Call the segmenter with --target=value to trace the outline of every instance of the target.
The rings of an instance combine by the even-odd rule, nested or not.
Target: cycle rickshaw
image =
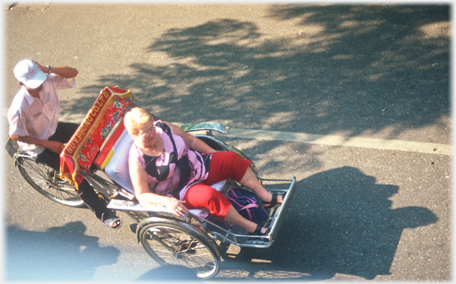
[[[124,212],[136,222],[136,233],[137,239],[152,258],[161,265],[179,265],[194,269],[198,277],[205,279],[213,277],[218,273],[225,249],[230,243],[241,247],[268,248],[274,243],[288,207],[294,194],[296,180],[264,179],[259,176],[253,163],[250,165],[265,188],[272,193],[285,194],[284,202],[268,210],[269,217],[262,226],[272,228],[267,236],[249,235],[246,230],[236,225],[228,225],[222,220],[210,215],[206,209],[192,209],[186,217],[180,217],[163,207],[141,204],[136,200],[129,176],[127,162],[129,149],[132,143],[132,138],[125,129],[122,116],[131,108],[135,106],[131,92],[112,85],[103,89],[80,125],[78,129],[61,154],[60,174],[43,164],[38,164],[11,140],[7,144],[8,153],[13,157],[22,175],[31,186],[47,197],[62,204],[75,207],[84,207],[83,203],[76,194],[75,189],[82,180],[86,179],[94,188],[101,198],[107,202],[110,209]],[[242,152],[222,141],[214,133],[228,134],[229,128],[219,123],[207,122],[203,123],[180,125],[184,130],[193,134],[218,151],[233,151],[246,158]],[[235,186],[240,187],[234,180],[228,180],[212,186],[225,193]]]

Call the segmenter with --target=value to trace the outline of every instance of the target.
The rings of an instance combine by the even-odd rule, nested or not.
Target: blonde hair
[[[130,135],[135,136],[137,136],[139,132],[139,128],[144,124],[150,121],[154,121],[154,116],[144,109],[139,107],[135,107],[126,113],[124,117],[124,123],[125,127]]]

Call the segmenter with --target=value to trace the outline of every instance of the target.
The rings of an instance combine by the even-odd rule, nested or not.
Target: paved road
[[[99,91],[105,86],[115,84],[132,90],[138,103],[163,119],[176,122],[217,121],[228,124],[235,130],[226,139],[247,153],[256,163],[262,175],[269,177],[298,177],[298,189],[278,239],[270,249],[237,251],[214,280],[223,281],[234,279],[333,280],[421,280],[438,281],[451,279],[451,196],[450,145],[449,56],[449,7],[444,5],[426,6],[401,6],[379,5],[351,6],[316,5],[306,6],[284,5],[30,5],[20,4],[5,12],[5,109],[18,88],[11,71],[18,60],[28,56],[43,64],[75,66],[79,71],[77,89],[61,91],[63,118],[76,121],[89,109]],[[9,158],[5,157],[5,274],[8,280],[134,280],[145,274],[158,274],[157,266],[137,243],[126,218],[126,225],[117,231],[106,229],[88,210],[67,208],[47,200],[31,189],[22,179]],[[433,145],[432,151],[417,151],[409,145]],[[378,141],[396,147],[376,146]]]

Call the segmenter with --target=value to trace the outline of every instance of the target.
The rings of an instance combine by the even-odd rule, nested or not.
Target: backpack
[[[234,208],[239,212],[241,216],[256,223],[260,225],[270,217],[268,213],[255,193],[249,191],[241,188],[236,187],[232,189],[226,194],[228,199]]]

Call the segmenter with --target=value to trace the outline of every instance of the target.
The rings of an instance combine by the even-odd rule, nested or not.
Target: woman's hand
[[[187,215],[188,214],[188,210],[184,205],[185,201],[182,201],[175,198],[167,197],[163,197],[163,200],[159,203],[163,206],[169,209],[174,211],[177,215],[182,217]]]

